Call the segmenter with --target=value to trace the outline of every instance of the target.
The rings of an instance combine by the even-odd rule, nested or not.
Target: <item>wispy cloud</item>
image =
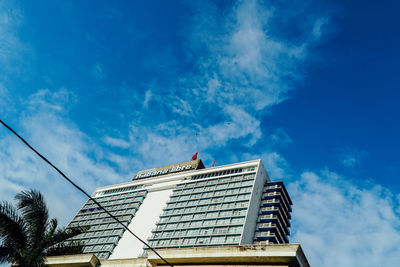
[[[10,110],[11,106],[11,101],[9,93],[6,87],[1,83],[0,84],[0,111],[3,115],[4,114]]]
[[[103,67],[99,64],[98,63],[96,64],[92,67],[91,74],[94,78],[99,79],[104,79],[105,77],[105,75]]]
[[[276,129],[274,129],[270,135],[269,140],[270,138],[270,143],[274,145],[285,146],[286,146],[291,143],[292,143],[292,139],[291,138],[284,129],[280,128]]]
[[[148,108],[148,105],[153,95],[153,94],[151,90],[147,90],[145,93],[145,97],[143,102],[143,106],[146,108]]]
[[[314,172],[304,172],[299,179],[288,186],[289,191],[295,204],[293,215],[293,231],[291,242],[300,242],[312,266],[396,266],[400,260],[400,256],[397,249],[400,244],[400,215],[398,211],[399,204],[398,199],[387,189],[372,183],[359,184],[352,180],[339,174],[324,170],[318,173]]]
[[[53,93],[48,89],[41,89],[36,92],[30,96],[27,102],[27,107],[31,110],[51,110],[61,112],[67,111],[65,109],[66,105],[64,104],[68,103],[68,106],[77,103],[77,96],[73,92],[69,91],[65,88],[61,88]]]
[[[0,74],[0,80],[8,80],[8,75],[21,72],[21,65],[27,64],[30,59],[24,57],[30,50],[28,45],[22,42],[17,34],[19,27],[23,22],[23,17],[22,12],[17,2],[12,1],[1,1],[0,4]]]
[[[89,192],[92,192],[95,188],[104,184],[112,184],[125,181],[106,161],[105,151],[99,146],[94,144],[93,140],[78,129],[76,125],[65,116],[66,106],[74,103],[65,89],[61,89],[52,94],[47,90],[40,90],[29,98],[26,104],[30,107],[21,114],[20,123],[8,122],[13,126],[36,148],[47,157],[70,177]],[[83,202],[85,198],[78,193],[53,170],[29,150],[18,140],[3,129],[1,133],[0,146],[0,175],[0,194],[3,200],[11,200],[20,189],[36,188],[43,192],[47,200],[53,215],[58,216],[63,224],[68,221]]]
[[[107,136],[108,137],[104,137],[103,140],[106,144],[116,147],[123,148],[128,148],[130,145],[130,143],[124,140],[119,138],[115,138]]]
[[[287,99],[296,82],[301,80],[301,64],[307,59],[308,49],[323,33],[322,21],[317,17],[309,20],[303,28],[309,38],[293,41],[284,38],[272,29],[276,23],[286,13],[270,3],[266,4],[258,1],[239,1],[225,10],[211,3],[193,4],[193,17],[189,37],[185,45],[188,59],[197,68],[190,72],[169,78],[170,84],[160,85],[164,90],[147,91],[143,96],[143,107],[147,109],[150,98],[153,102],[151,111],[140,114],[132,123],[130,139],[137,144],[135,154],[140,158],[147,158],[153,155],[155,161],[148,160],[156,164],[159,155],[174,156],[180,158],[190,155],[194,151],[203,151],[206,155],[216,148],[221,148],[232,142],[239,141],[242,147],[249,149],[263,139],[259,117],[261,112]],[[290,138],[283,131],[272,133],[271,140],[277,144],[290,143]],[[299,24],[298,17],[288,12],[285,17],[287,24]],[[168,125],[174,127],[174,131],[166,131],[161,125]],[[319,31],[319,36],[313,33]],[[174,122],[166,123],[169,119]]]
[[[349,168],[354,168],[359,166],[362,162],[368,155],[368,153],[359,149],[352,147],[346,146],[341,149],[338,156],[340,161],[344,167]]]

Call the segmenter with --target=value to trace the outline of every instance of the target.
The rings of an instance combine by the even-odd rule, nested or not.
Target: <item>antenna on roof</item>
[[[216,161],[215,159],[212,165],[212,167],[214,167],[216,163]]]

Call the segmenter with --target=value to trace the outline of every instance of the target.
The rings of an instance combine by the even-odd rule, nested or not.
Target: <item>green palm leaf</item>
[[[7,262],[14,263],[21,267],[26,266],[44,266],[46,256],[54,255],[77,254],[82,253],[82,245],[75,241],[69,239],[86,231],[88,229],[79,227],[75,228],[59,229],[57,220],[53,219],[49,220],[49,213],[43,197],[39,191],[33,190],[28,191],[23,191],[16,195],[17,205],[17,209],[7,201],[0,204],[0,263]]]

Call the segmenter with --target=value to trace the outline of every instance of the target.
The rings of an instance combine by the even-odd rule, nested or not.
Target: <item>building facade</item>
[[[172,248],[181,248],[217,246],[287,244],[290,224],[291,201],[282,181],[271,181],[261,161],[257,160],[209,168],[205,168],[200,159],[186,162],[138,172],[132,180],[127,183],[99,188],[92,195],[102,206],[118,218],[131,230],[155,249]],[[141,243],[89,199],[68,226],[90,226],[89,231],[74,238],[84,243],[84,254],[94,254],[101,259],[120,259],[136,257],[146,253]]]

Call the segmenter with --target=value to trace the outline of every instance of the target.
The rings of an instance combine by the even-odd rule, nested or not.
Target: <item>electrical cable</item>
[[[9,126],[0,119],[0,123],[2,124],[15,135],[27,146],[41,158],[47,163],[51,166],[64,178],[76,188],[80,191],[96,204],[96,205],[102,209],[112,218],[117,222],[120,224],[130,233],[142,243],[155,253],[155,254],[167,264],[172,267],[174,266],[165,259],[153,248],[149,245],[143,240],[135,234],[116,217],[113,215],[100,204],[85,191],[70,179],[60,170],[54,165],[45,157],[42,155],[35,149],[23,138]]]

